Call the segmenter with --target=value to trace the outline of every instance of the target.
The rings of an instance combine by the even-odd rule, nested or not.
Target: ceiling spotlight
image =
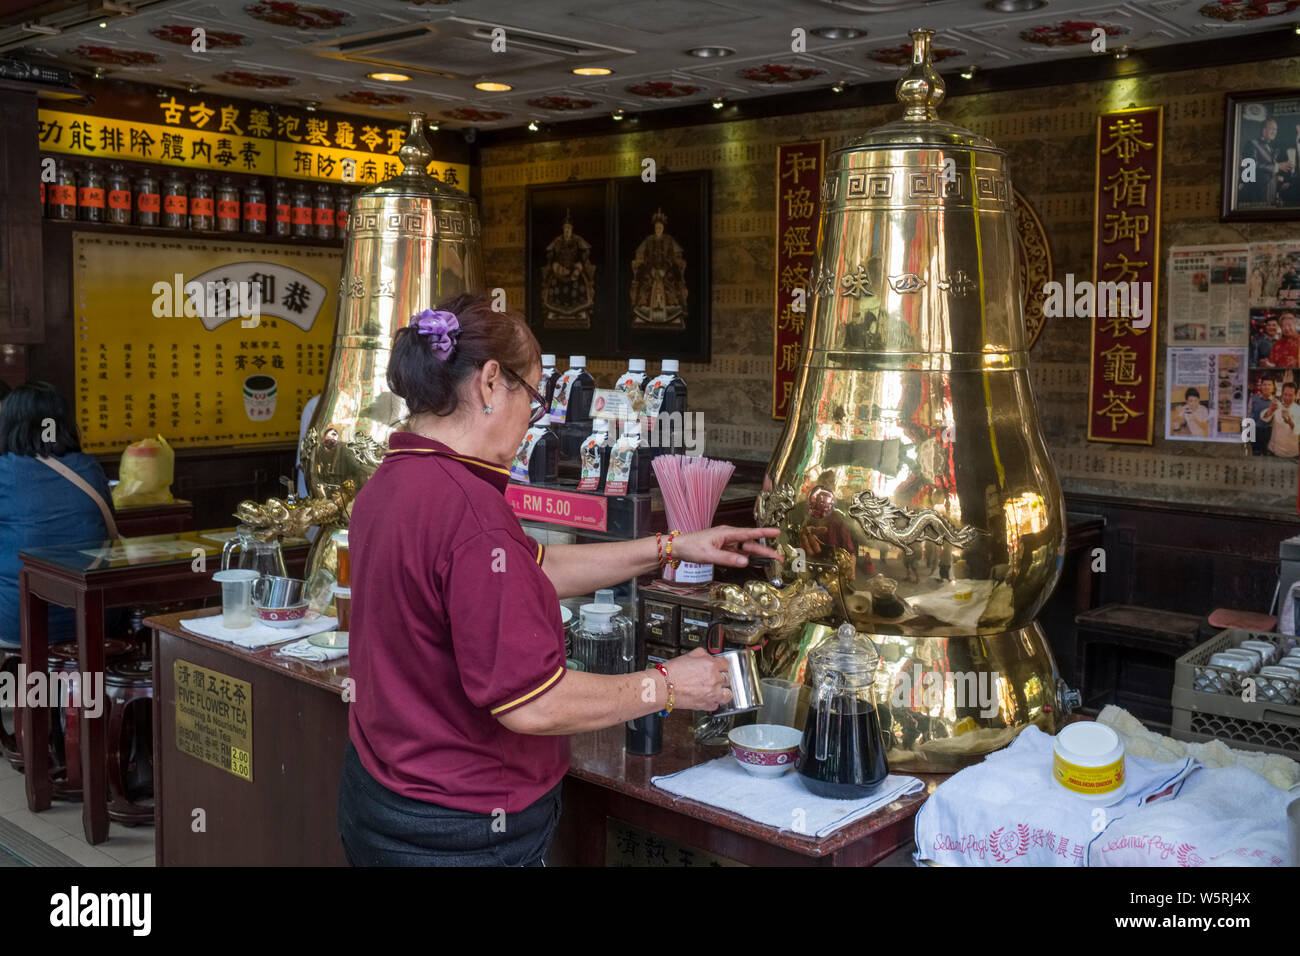
[[[504,92],[512,90],[512,86],[504,83],[487,81],[482,81],[474,84],[476,89],[488,92]]]
[[[821,38],[833,40],[847,40],[856,39],[866,35],[868,31],[850,27],[823,27],[814,29],[810,32]]]
[[[193,94],[198,92],[200,88],[199,84],[193,83],[189,83],[186,88],[189,93]]]
[[[611,114],[611,118],[615,121],[622,121],[625,117],[625,111],[621,108],[616,108]]]
[[[1300,35],[1300,23],[1296,23],[1294,27],[1294,32],[1298,35]]]
[[[108,25],[106,21],[100,21],[97,26],[101,29],[106,29]]]
[[[724,97],[718,96],[713,98],[711,104],[714,110],[721,110],[725,105]]]
[[[841,80],[833,84],[830,88],[832,92],[837,94],[842,93],[845,89],[845,83]]]
[[[409,81],[411,77],[405,74],[394,72],[385,72],[381,71],[377,72],[366,73],[366,78],[386,82],[402,82]]]
[[[968,65],[960,74],[962,78],[969,81],[973,78],[977,70],[976,65]]]
[[[1129,47],[1125,45],[1116,50],[1114,54],[1115,58],[1119,60],[1125,60],[1129,55]]]
[[[704,46],[690,49],[686,51],[689,55],[704,58],[726,57],[734,54],[735,50],[729,48],[717,46]]]
[[[527,129],[532,132],[537,132],[540,128],[540,127],[536,120],[532,120],[527,124]]]
[[[1010,13],[1028,12],[1040,9],[1047,5],[1047,0],[989,0],[985,4],[986,8],[995,12]]]
[[[93,78],[97,80],[102,79],[104,73],[101,68],[96,68],[93,72]]]
[[[604,67],[579,67],[572,70],[573,74],[583,76],[603,76],[612,74],[614,70]]]
[[[318,101],[304,101],[303,105],[306,110],[310,112],[316,111],[320,105]]]
[[[428,123],[426,128],[430,131],[434,132],[438,132],[440,128],[440,123],[436,120]]]

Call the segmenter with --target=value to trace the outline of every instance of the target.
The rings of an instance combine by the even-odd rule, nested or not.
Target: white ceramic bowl
[[[727,734],[733,756],[746,771],[757,777],[778,777],[794,766],[802,733],[798,728],[774,724],[752,724],[734,728]]]

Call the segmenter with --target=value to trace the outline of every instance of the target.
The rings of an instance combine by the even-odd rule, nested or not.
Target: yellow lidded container
[[[1125,759],[1123,742],[1115,731],[1106,725],[1091,721],[1082,721],[1067,725],[1057,735],[1054,742],[1053,777],[1059,785],[1080,798],[1110,804],[1123,798],[1126,788]]]

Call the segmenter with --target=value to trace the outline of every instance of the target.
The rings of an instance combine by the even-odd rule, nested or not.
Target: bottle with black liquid
[[[159,182],[150,168],[145,168],[137,179],[135,185],[135,224],[139,226],[156,227],[160,225],[161,211],[161,196]]]
[[[631,493],[643,493],[649,490],[652,456],[643,442],[639,420],[630,420],[611,450],[605,483],[605,495],[619,496]]]
[[[537,387],[537,392],[541,396],[549,411],[555,385],[558,375],[556,364],[556,354],[545,353],[541,356],[542,368],[542,374]]]
[[[549,427],[540,424],[530,427],[526,432],[509,470],[511,479],[527,483],[555,483],[558,477],[559,439]]]
[[[585,370],[586,358],[582,355],[571,355],[569,359],[569,368],[557,379],[553,394],[550,413],[552,421],[557,423],[584,424],[589,423],[591,401],[594,388],[594,378]]]
[[[684,421],[687,410],[687,394],[686,383],[678,376],[679,362],[673,359],[663,359],[661,367],[661,372],[647,383],[644,416],[652,420],[649,425],[657,439],[653,443],[652,454],[680,454],[685,452]]]
[[[633,358],[628,361],[628,369],[617,380],[615,384],[615,390],[623,394],[628,404],[629,412],[639,413],[643,410],[645,398],[645,389],[650,377],[646,373],[646,364],[645,359]]]
[[[583,491],[595,491],[600,489],[605,482],[611,453],[611,444],[607,420],[602,418],[594,420],[592,432],[582,443],[579,455],[581,469],[578,490]]]

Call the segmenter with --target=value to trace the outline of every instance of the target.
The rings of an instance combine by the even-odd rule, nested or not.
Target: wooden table
[[[607,859],[608,821],[618,821],[712,856],[754,866],[870,866],[886,859],[913,840],[913,816],[947,774],[914,774],[926,784],[925,790],[898,799],[876,812],[821,839],[773,829],[722,809],[678,797],[651,784],[652,777],[676,772],[727,754],[727,747],[706,747],[694,742],[688,713],[679,713],[665,720],[662,753],[648,758],[624,753],[624,726],[573,736],[571,766],[563,791],[563,811],[551,853],[553,862],[563,865],[604,865]]]
[[[217,531],[161,535],[32,549],[19,552],[23,565],[19,575],[21,652],[26,674],[42,674],[48,682],[48,605],[69,607],[75,610],[79,670],[82,675],[104,673],[105,609],[130,604],[219,596],[220,588],[211,581],[211,574],[220,568],[222,542],[201,536],[229,532]],[[103,843],[108,835],[106,755],[107,706],[93,719],[80,709],[80,755],[83,785],[83,827],[89,844]],[[23,755],[28,806],[34,813],[50,808],[52,795],[48,748],[50,709],[23,706]],[[310,545],[304,541],[284,548],[285,563],[290,574],[302,574]],[[202,551],[204,571],[195,571],[196,549]]]
[[[123,508],[115,510],[115,519],[119,535],[126,537],[134,537],[194,531],[194,508],[192,502],[181,498],[167,504]]]

